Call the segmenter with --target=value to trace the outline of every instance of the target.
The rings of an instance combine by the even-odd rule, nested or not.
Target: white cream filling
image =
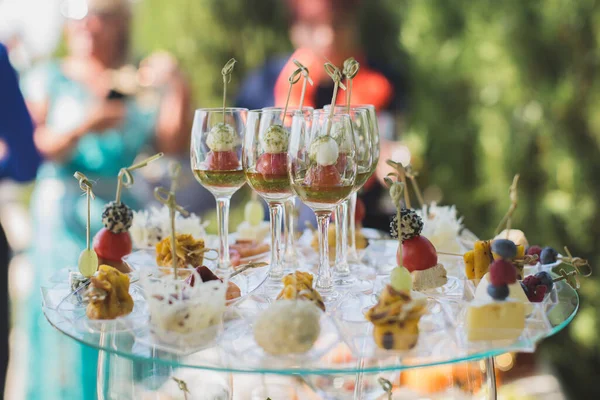
[[[445,269],[442,264],[438,264],[433,267],[420,271],[416,271],[410,272],[413,280],[413,290],[417,291],[422,290],[426,290],[436,288],[445,285],[447,282],[447,274]]]

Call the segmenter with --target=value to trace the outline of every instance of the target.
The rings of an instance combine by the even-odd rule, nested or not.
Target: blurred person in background
[[[269,60],[260,68],[249,76],[242,85],[237,98],[237,105],[251,109],[273,106],[283,107],[286,101],[288,88],[288,77],[297,68],[293,62],[294,58],[306,66],[314,82],[314,86],[307,85],[304,106],[319,108],[331,103],[333,82],[324,69],[323,64],[328,61],[341,68],[345,58],[354,57],[360,64],[360,71],[353,80],[352,104],[373,104],[380,115],[393,115],[404,111],[406,90],[404,77],[396,70],[380,60],[370,58],[361,40],[359,23],[361,0],[287,0],[290,19],[289,35],[295,50],[292,55]],[[380,199],[384,190],[375,177],[365,184],[361,197],[368,207],[364,225],[385,230],[389,230],[389,216],[380,205]],[[295,85],[291,91],[289,106],[299,106],[302,85]],[[300,226],[304,226],[303,221],[316,221],[313,213],[306,207],[301,207]],[[382,132],[383,139],[396,140],[393,126],[390,132]],[[339,91],[336,104],[346,104],[344,92]],[[382,151],[380,164],[385,164],[386,154]]]
[[[33,142],[33,125],[20,90],[16,73],[9,62],[7,49],[0,43],[0,97],[0,180],[7,178],[20,182],[26,182],[34,179],[40,159]],[[9,350],[9,328],[10,324],[9,311],[8,282],[9,246],[0,220],[0,395],[4,393],[5,381]]]
[[[38,288],[60,269],[76,266],[79,254],[86,244],[86,202],[73,175],[75,171],[80,171],[95,183],[93,188],[96,198],[92,203],[91,234],[95,234],[101,227],[101,214],[104,204],[114,199],[118,173],[121,168],[131,165],[142,148],[151,142],[158,151],[175,154],[187,149],[190,129],[190,97],[187,84],[173,59],[165,53],[153,55],[143,61],[139,69],[127,66],[129,51],[130,6],[127,0],[75,0],[67,2],[66,38],[68,53],[65,59],[40,65],[29,71],[22,81],[22,88],[36,126],[34,137],[36,146],[45,159],[38,173],[36,186],[32,197],[33,239],[31,254],[34,274],[34,288]],[[45,320],[41,312],[39,290],[34,290],[25,306],[28,314],[28,399],[95,399],[97,351],[80,345],[56,332]],[[133,208],[139,207],[126,189],[122,197],[124,202]]]

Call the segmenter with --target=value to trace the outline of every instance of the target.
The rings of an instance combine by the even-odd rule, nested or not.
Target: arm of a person
[[[59,135],[55,134],[49,130],[45,124],[41,123],[35,128],[34,138],[35,144],[38,150],[42,155],[46,159],[57,162],[61,162],[67,160],[81,137],[85,135],[87,131],[86,127],[81,126],[63,134]]]
[[[191,92],[188,84],[185,78],[181,72],[175,71],[167,85],[167,92],[163,97],[159,108],[156,129],[156,143],[158,150],[165,152],[167,154],[177,154],[186,150],[189,144],[189,140],[191,129]]]
[[[32,180],[35,176],[40,159],[33,142],[33,125],[18,85],[18,81],[16,73],[9,62],[6,49],[0,45],[0,89],[0,132],[0,136],[6,144],[8,151],[8,156],[5,166],[5,174],[9,177],[21,182]]]

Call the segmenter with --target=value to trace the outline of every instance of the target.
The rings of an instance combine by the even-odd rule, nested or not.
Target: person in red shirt
[[[287,0],[290,19],[289,35],[292,43],[296,49],[293,54],[280,58],[270,59],[261,68],[251,73],[241,87],[237,100],[237,106],[253,109],[271,106],[284,107],[289,86],[288,77],[297,68],[293,62],[294,58],[307,67],[315,84],[307,87],[303,106],[319,108],[331,103],[333,82],[324,69],[323,64],[328,61],[341,68],[344,60],[353,56],[360,64],[360,69],[353,81],[352,104],[375,104],[378,115],[383,116],[387,122],[393,121],[406,109],[406,84],[401,70],[392,67],[387,63],[372,57],[363,45],[359,28],[359,20],[362,14],[361,6],[370,7],[374,5],[360,0]],[[365,186],[361,197],[367,205],[368,212],[365,221],[365,225],[385,230],[389,228],[389,215],[379,203],[385,192],[374,176]],[[396,124],[379,124],[381,139],[396,140]],[[302,85],[294,85],[290,96],[289,107],[300,105],[301,89]],[[314,224],[314,215],[308,210],[302,209],[299,226],[303,226],[302,220],[311,220]],[[337,104],[345,104],[345,94],[337,97]],[[385,162],[383,153],[380,162]],[[390,129],[381,129],[387,125]]]

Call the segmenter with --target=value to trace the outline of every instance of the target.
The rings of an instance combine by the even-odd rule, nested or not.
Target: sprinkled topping
[[[339,147],[336,141],[330,136],[322,136],[313,141],[310,146],[309,157],[313,160],[318,164],[322,166],[327,166],[336,164],[339,154]]]
[[[219,123],[213,127],[207,136],[206,143],[210,150],[215,151],[228,151],[233,150],[236,145],[237,137],[232,126],[224,123]]]
[[[279,153],[287,152],[289,143],[289,133],[280,125],[273,125],[267,129],[267,130],[261,138],[261,142],[262,146],[266,153],[276,154]]]
[[[131,209],[123,203],[118,203],[113,201],[105,205],[102,215],[102,223],[107,229],[114,233],[126,232],[131,227],[133,219],[133,213]]]

